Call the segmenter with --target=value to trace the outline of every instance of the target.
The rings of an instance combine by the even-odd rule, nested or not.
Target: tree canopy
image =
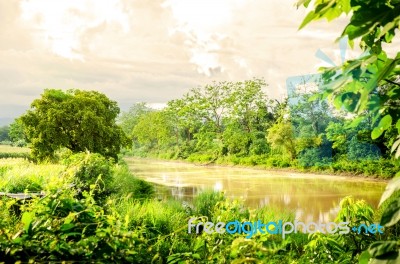
[[[120,110],[116,102],[111,100],[101,93],[93,91],[69,90],[65,92],[61,90],[51,89],[46,89],[40,98],[33,101],[30,108],[21,118],[22,123],[24,124],[27,137],[31,144],[33,158],[40,161],[53,158],[56,151],[62,148],[67,148],[74,152],[88,151],[98,153],[106,157],[111,157],[116,158],[120,150],[121,146],[128,144],[127,137],[120,127],[115,123]]]
[[[400,23],[400,0],[394,0],[390,1],[384,0],[367,1],[363,0],[333,0],[329,1],[319,0],[302,0],[297,3],[298,7],[302,5],[308,7],[313,1],[314,9],[308,13],[300,27],[300,29],[312,21],[325,18],[329,21],[337,18],[343,14],[351,14],[350,20],[343,31],[341,37],[347,36],[351,45],[357,40],[364,53],[357,59],[346,61],[343,65],[323,69],[324,89],[323,98],[328,97],[337,108],[343,108],[360,116],[353,122],[354,126],[366,116],[362,114],[367,111],[373,115],[372,123],[376,126],[371,133],[373,140],[379,137],[394,125],[400,133],[400,51],[393,57],[388,56],[384,44],[390,44],[394,38]]]

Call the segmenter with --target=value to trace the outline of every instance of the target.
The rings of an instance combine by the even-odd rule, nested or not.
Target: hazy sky
[[[343,20],[328,24],[327,22],[315,23],[301,31],[297,30],[307,10],[296,9],[294,0],[111,0],[104,1],[86,0],[0,0],[0,119],[14,118],[23,113],[34,99],[39,97],[44,88],[99,90],[118,102],[123,111],[135,102],[162,103],[181,96],[191,88],[220,80],[241,80],[257,77],[263,77],[269,85],[265,92],[273,98],[281,98],[285,92],[285,82],[288,77],[316,72],[322,61],[314,55],[319,48],[336,62],[340,63],[339,46],[333,42],[339,35],[344,25]]]

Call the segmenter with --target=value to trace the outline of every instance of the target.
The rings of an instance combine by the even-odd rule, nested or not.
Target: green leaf
[[[349,129],[358,127],[359,125],[365,118],[364,116],[360,116],[356,118],[346,125],[345,124],[345,129]]]
[[[397,128],[399,135],[400,133],[400,119],[399,119],[396,124],[396,128]]]
[[[400,219],[400,198],[397,198],[397,199],[389,204],[382,215],[381,220],[381,225],[387,226],[391,226],[397,223]]]
[[[375,258],[386,254],[392,252],[396,252],[398,244],[397,241],[379,241],[370,245],[369,249],[368,250],[371,256]]]
[[[384,130],[386,130],[390,127],[392,123],[392,119],[391,115],[387,115],[383,117],[380,121],[378,127],[380,127]]]
[[[64,232],[65,231],[67,231],[75,227],[75,225],[71,223],[69,223],[61,225],[60,230]]]
[[[312,0],[300,0],[296,3],[296,7],[298,8],[302,5],[307,8],[309,4],[311,1]]]
[[[318,16],[314,11],[310,11],[312,12],[309,12],[301,24],[299,28],[299,30],[306,26],[308,24],[313,20],[319,17]]]
[[[371,138],[374,139],[375,139],[381,136],[383,132],[389,128],[391,126],[392,122],[392,117],[389,115],[385,115],[380,121],[377,127],[374,128],[371,134]]]
[[[368,250],[364,251],[363,251],[360,256],[359,259],[359,264],[368,264],[369,261],[371,257],[371,255],[370,255]]]
[[[200,260],[201,258],[199,254],[196,253],[191,256],[195,259],[196,259]]]
[[[400,190],[400,177],[396,177],[390,181],[386,187],[386,188],[383,194],[382,193],[381,199],[379,205],[380,207],[384,201],[385,202],[394,192]]]
[[[385,78],[393,71],[397,64],[395,60],[391,59],[387,59],[383,67],[379,67],[379,69],[377,73],[372,75],[372,77],[367,83],[365,87],[368,92],[370,92],[376,88],[378,86],[379,82]]]
[[[371,137],[373,140],[378,138],[382,135],[383,131],[381,128],[376,127],[372,130],[371,135]]]
[[[22,216],[21,221],[24,225],[24,228],[25,232],[29,233],[31,231],[32,223],[33,220],[35,215],[33,212],[24,212]]]

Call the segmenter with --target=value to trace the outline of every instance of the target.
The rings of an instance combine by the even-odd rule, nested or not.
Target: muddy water
[[[243,199],[245,204],[253,208],[264,206],[273,207],[280,210],[287,210],[293,212],[296,218],[302,221],[321,221],[326,222],[334,219],[338,211],[340,199],[351,194],[358,199],[364,199],[375,208],[386,186],[385,182],[369,180],[361,178],[337,176],[295,173],[293,172],[271,171],[215,166],[202,166],[183,163],[128,158],[127,161],[132,172],[139,177],[145,180],[156,184],[157,195],[161,198],[173,197],[179,199],[189,201],[198,193],[206,189],[211,189],[224,191],[228,197]]]

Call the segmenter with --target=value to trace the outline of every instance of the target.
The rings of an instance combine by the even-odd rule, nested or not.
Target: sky
[[[295,0],[136,0],[109,0],[105,1],[85,0],[0,0],[0,124],[10,122],[27,110],[34,99],[39,98],[45,88],[96,90],[105,94],[111,99],[117,101],[123,112],[136,102],[146,102],[154,106],[160,106],[172,99],[180,97],[192,88],[218,81],[241,81],[254,78],[264,78],[268,85],[264,91],[270,98],[282,99],[286,92],[286,80],[293,76],[315,73],[324,62],[315,55],[319,49],[336,63],[340,63],[339,44],[334,42],[344,28],[347,17],[331,23],[324,22],[314,23],[299,31],[298,27],[308,10],[295,8]],[[349,51],[347,56],[356,56],[356,51]]]

